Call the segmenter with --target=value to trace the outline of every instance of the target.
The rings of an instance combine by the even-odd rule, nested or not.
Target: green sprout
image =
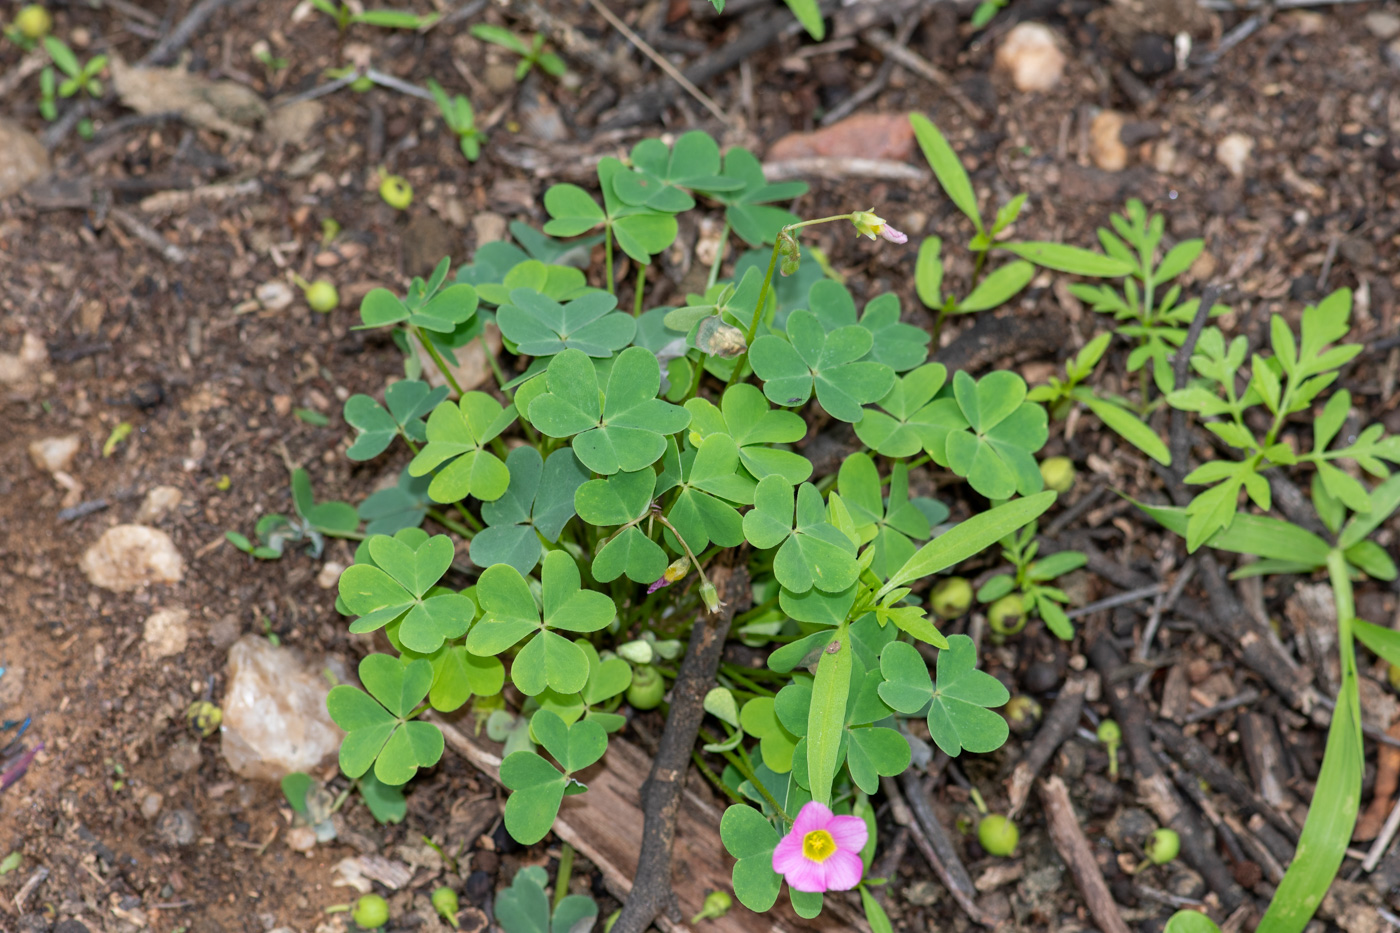
[[[562,77],[566,72],[566,65],[558,55],[544,51],[545,37],[541,34],[536,34],[527,41],[506,29],[480,22],[471,28],[471,34],[477,38],[504,48],[521,56],[515,70],[515,79],[518,83],[536,66],[549,75],[556,78]]]
[[[459,94],[449,98],[442,88],[435,80],[429,79],[427,85],[449,130],[458,137],[460,149],[469,162],[474,162],[480,157],[480,147],[485,135],[476,128],[474,111],[471,104],[465,96]]]

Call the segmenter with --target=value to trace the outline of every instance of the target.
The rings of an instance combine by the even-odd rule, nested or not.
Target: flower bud
[[[724,604],[719,598],[715,587],[710,581],[706,580],[702,585],[700,589],[700,594],[703,601],[709,612],[714,613],[718,613]]]
[[[692,926],[706,919],[717,919],[722,917],[728,912],[732,905],[732,898],[725,891],[714,891],[707,895],[703,903],[701,911],[690,920]]]
[[[1020,734],[1024,734],[1034,730],[1042,715],[1042,707],[1034,698],[1021,694],[1012,696],[1004,708],[1005,715],[1012,730]]]

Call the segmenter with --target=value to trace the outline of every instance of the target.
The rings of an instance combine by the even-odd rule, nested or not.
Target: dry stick
[[[1049,833],[1057,851],[1068,866],[1091,914],[1103,933],[1129,933],[1129,928],[1124,921],[1104,879],[1093,852],[1080,827],[1080,821],[1073,808],[1068,789],[1060,776],[1053,776],[1039,784],[1040,795],[1047,817]]]
[[[735,566],[716,566],[710,576],[724,602],[718,615],[703,611],[692,629],[689,644],[672,690],[670,710],[649,777],[643,785],[640,796],[644,815],[643,834],[637,872],[631,891],[613,928],[616,933],[643,933],[660,914],[674,910],[674,894],[672,888],[672,851],[682,789],[692,750],[704,715],[703,699],[713,685],[731,622],[750,586],[747,572],[742,563]]]
[[[975,902],[975,888],[960,862],[956,862],[960,877],[955,876],[952,869],[942,858],[933,845],[920,822],[914,815],[896,783],[890,778],[881,778],[881,786],[891,806],[891,814],[898,825],[908,828],[918,848],[964,913],[977,924],[990,927],[996,922],[982,911]],[[946,843],[946,837],[936,819],[933,824]]]
[[[886,33],[876,27],[860,32],[861,39],[874,47],[887,57],[933,83],[937,86],[973,120],[980,123],[985,121],[987,116],[984,110],[969,99],[947,74],[920,56],[899,44]]]
[[[835,179],[858,177],[917,183],[929,181],[930,173],[926,170],[895,160],[858,157],[834,157],[812,156],[764,163],[764,175],[770,181],[812,176]]]
[[[852,94],[822,117],[820,121],[821,125],[828,126],[840,120],[851,113],[862,104],[879,94],[888,84],[898,63],[891,57],[885,56],[876,76],[864,86]],[[901,47],[906,47],[914,31],[922,20],[924,15],[910,14],[904,18],[897,31],[894,42]]]
[[[640,51],[655,63],[662,71],[683,88],[723,124],[732,125],[732,120],[714,100],[702,91],[663,56],[658,53],[641,37],[599,0],[589,0],[590,3],[608,23],[616,29]]]
[[[183,48],[215,13],[233,0],[200,0],[177,26],[137,63],[142,66],[151,66],[164,64]]]
[[[1007,818],[1014,819],[1024,805],[1036,778],[1060,746],[1073,735],[1083,710],[1088,679],[1080,675],[1074,675],[1066,682],[1020,761],[1015,767],[1007,783],[1010,805]]]
[[[1184,858],[1220,896],[1227,910],[1232,910],[1246,901],[1247,896],[1208,841],[1209,836],[1195,815],[1183,804],[1160,766],[1152,749],[1146,708],[1127,683],[1111,683],[1113,674],[1123,665],[1123,659],[1103,624],[1099,624],[1097,632],[1089,637],[1089,653],[1105,682],[1105,693],[1114,716],[1122,730],[1124,741],[1134,766],[1134,780],[1139,795],[1156,815],[1161,823],[1179,833]]]

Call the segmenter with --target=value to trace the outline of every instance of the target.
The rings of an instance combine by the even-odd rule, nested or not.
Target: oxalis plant
[[[387,647],[360,663],[360,686],[335,686],[327,706],[346,734],[339,760],[345,775],[397,788],[440,759],[444,736],[424,714],[471,708],[504,743],[505,829],[525,845],[547,835],[566,796],[587,792],[587,775],[633,710],[662,706],[682,645],[694,629],[726,633],[768,654],[762,667],[716,660],[706,672],[697,766],[731,804],[720,823],[738,899],[753,911],[772,908],[785,881],[798,914],[816,916],[826,891],[859,888],[873,929],[890,929],[865,876],[875,849],[873,797],[882,777],[903,773],[925,735],[948,755],[994,752],[1007,738],[1005,686],[978,667],[972,639],[942,634],[928,618],[922,594],[937,576],[1026,527],[1053,505],[1035,456],[1047,439],[1047,411],[1011,371],[975,377],[928,361],[929,333],[902,322],[898,297],[878,294],[860,307],[845,286],[823,275],[799,240],[808,227],[831,223],[895,249],[907,239],[871,210],[805,220],[776,205],[804,195],[803,183],[769,184],[753,154],[691,131],[670,145],[646,139],[625,159],[600,160],[597,192],[560,184],[545,192],[546,232],[512,228],[519,244],[487,243],[450,279],[447,261],[401,296],[379,288],[359,308],[363,328],[388,328],[407,353],[406,378],[387,387],[384,404],[366,395],[347,400],[345,418],[359,433],[348,455],[369,460],[401,442],[411,454],[398,484],[362,504],[355,562],[340,576],[338,605],[356,634],[380,633]],[[673,245],[682,211],[722,213],[725,233],[767,252],[741,256],[725,278],[719,249],[705,290],[672,307],[649,307],[645,281],[652,257]],[[861,443],[834,475],[818,476],[800,448],[816,424],[851,423]],[[972,490],[970,516],[951,525],[948,506],[912,492],[912,471],[931,463]],[[496,392],[468,391],[451,376],[457,352],[480,340],[497,379]],[[1028,244],[1047,265],[1124,272],[1109,256]],[[419,350],[445,374],[452,398],[423,383]],[[498,361],[482,339],[487,322],[500,329],[508,358]],[[603,287],[591,284],[585,267],[602,239]],[[630,307],[619,307],[618,279],[633,280]],[[981,232],[975,199],[959,197]]]
[[[1195,414],[1221,449],[1219,455],[1184,476],[1185,484],[1202,488],[1184,507],[1141,506],[1166,528],[1185,536],[1189,551],[1205,546],[1259,558],[1236,569],[1234,576],[1326,573],[1335,600],[1341,677],[1323,761],[1296,853],[1258,929],[1267,933],[1293,933],[1306,927],[1339,870],[1357,821],[1364,766],[1356,641],[1393,665],[1400,665],[1400,634],[1357,618],[1352,582],[1365,577],[1392,582],[1398,574],[1394,559],[1372,536],[1400,507],[1400,474],[1391,475],[1388,464],[1400,463],[1400,436],[1387,436],[1381,424],[1361,428],[1353,422],[1351,393],[1339,388],[1323,400],[1344,367],[1362,351],[1361,345],[1340,343],[1348,333],[1352,299],[1349,290],[1340,290],[1304,310],[1297,334],[1280,314],[1270,318],[1271,352],[1250,352],[1247,337],[1228,339],[1215,327],[1204,328],[1189,361],[1194,378],[1165,395],[1170,407]],[[1323,535],[1269,514],[1273,505],[1270,472],[1311,474],[1311,503]],[[1216,930],[1205,917],[1182,915],[1170,930]],[[1311,420],[1311,445],[1298,427]],[[1241,511],[1242,497],[1258,511]],[[1380,482],[1367,485],[1366,474]]]

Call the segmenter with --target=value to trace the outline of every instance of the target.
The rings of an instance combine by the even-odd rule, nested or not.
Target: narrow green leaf
[[[849,641],[849,628],[844,624],[837,629],[835,638],[820,657],[808,717],[807,742],[807,759],[810,787],[814,801],[830,806],[831,792],[836,773],[850,685],[853,653]]]
[[[957,156],[943,135],[927,117],[914,112],[909,118],[917,139],[924,154],[945,193],[972,222],[979,233],[983,232],[983,226],[978,210],[976,197],[971,182]]]
[[[1003,248],[1040,266],[1058,271],[1092,277],[1119,277],[1132,274],[1134,266],[1120,259],[1077,247],[1048,242],[1002,243]]]

